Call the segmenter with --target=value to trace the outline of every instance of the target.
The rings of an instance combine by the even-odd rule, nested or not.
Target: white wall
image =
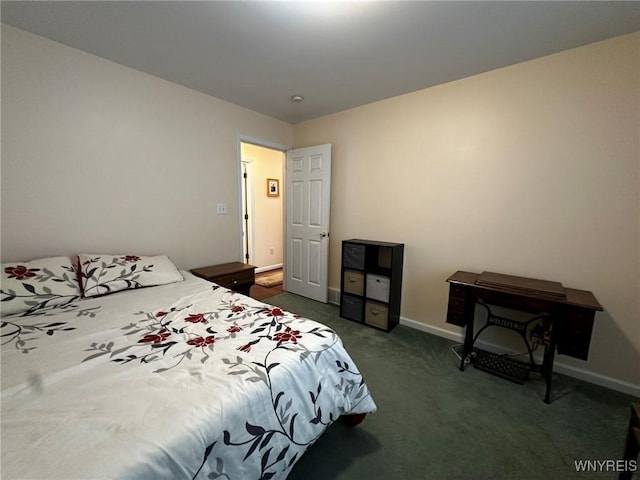
[[[597,315],[588,363],[562,356],[557,361],[638,386],[640,381],[640,201],[639,34],[631,34],[302,123],[294,126],[295,147],[332,143],[332,181],[330,286],[339,289],[340,241],[352,237],[405,243],[402,316],[425,325],[453,333],[461,331],[445,323],[448,293],[446,278],[457,270],[500,272],[563,282],[565,286],[593,291],[606,311]]]
[[[288,124],[6,25],[2,25],[2,88],[1,241],[3,262],[74,253],[166,253],[183,269],[241,259],[237,137],[242,135],[284,145],[292,144],[292,127]],[[216,203],[227,203],[228,215],[216,215]]]
[[[73,253],[167,253],[182,269],[241,259],[237,139],[239,134],[281,145],[332,144],[332,205],[330,285],[339,289],[340,241],[351,236],[406,243],[402,315],[431,328],[460,333],[444,322],[447,298],[446,277],[458,269],[495,271],[561,281],[566,286],[592,290],[607,310],[598,315],[588,363],[561,356],[558,361],[624,382],[640,385],[640,257],[639,34],[628,35],[299,124],[293,126],[5,25],[2,29],[2,107],[1,236],[2,262]],[[228,216],[216,216],[214,205],[227,202]]]

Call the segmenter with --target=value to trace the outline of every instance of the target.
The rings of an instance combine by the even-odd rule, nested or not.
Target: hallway
[[[277,270],[271,270],[255,274],[256,283],[251,287],[250,292],[251,297],[257,300],[263,300],[283,292],[283,283],[275,284],[269,287],[262,286],[257,283],[261,277],[265,277],[273,274]],[[279,269],[280,271],[283,269]]]

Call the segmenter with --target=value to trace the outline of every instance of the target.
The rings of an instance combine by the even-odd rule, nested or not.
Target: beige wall
[[[557,360],[568,366],[607,376],[627,384],[640,384],[640,263],[639,34],[631,34],[295,125],[294,147],[331,143],[333,150],[330,286],[339,289],[340,241],[353,237],[406,243],[402,316],[437,330],[460,332],[445,323],[448,289],[445,279],[456,270],[493,271],[560,281],[569,287],[592,290],[607,311],[598,314],[588,363],[562,356]]]
[[[283,203],[284,193],[283,176],[284,156],[282,152],[246,143],[242,143],[242,161],[247,160],[251,162],[253,197],[252,207],[254,234],[254,256],[249,262],[260,269],[266,267],[281,266],[283,262],[283,251],[284,247],[283,234],[284,227],[283,214]],[[280,183],[280,195],[276,197],[266,197],[267,178],[279,179]]]
[[[281,145],[333,144],[330,286],[339,288],[340,241],[351,236],[406,243],[402,316],[434,331],[458,334],[459,330],[444,323],[447,297],[446,277],[457,269],[488,270],[558,280],[567,286],[592,290],[607,311],[598,315],[588,363],[560,356],[559,362],[628,384],[640,384],[640,261],[639,34],[625,36],[354,109],[291,127],[287,124],[5,25],[2,29],[2,99],[1,240],[3,261],[85,252],[168,253],[182,269],[240,259],[241,244],[237,150],[239,134]],[[216,203],[227,203],[228,215],[215,215]]]
[[[2,25],[2,168],[1,240],[3,261],[24,260],[43,256],[79,253],[166,253],[183,269],[241,259],[241,249],[239,199],[238,134],[290,146],[292,129],[288,124],[6,25]],[[228,215],[216,215],[216,203],[227,203]]]

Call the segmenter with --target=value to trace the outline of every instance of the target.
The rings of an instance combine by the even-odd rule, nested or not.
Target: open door
[[[286,245],[285,286],[287,291],[325,303],[328,299],[328,268],[330,204],[331,144],[322,145],[286,151],[286,187],[285,191],[286,217],[285,241]]]

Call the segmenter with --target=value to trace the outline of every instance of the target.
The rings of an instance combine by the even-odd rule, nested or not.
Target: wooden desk
[[[255,266],[238,262],[227,263],[194,269],[190,272],[199,277],[243,294],[249,296],[250,288],[254,285],[255,279]]]
[[[464,371],[465,364],[470,360],[478,334],[489,326],[501,326],[518,332],[523,338],[529,350],[530,362],[542,372],[546,379],[545,403],[550,403],[551,379],[555,352],[584,360],[587,360],[595,312],[604,310],[591,292],[563,287],[559,282],[520,277],[489,272],[477,273],[458,271],[446,280],[450,284],[447,322],[465,328],[465,335],[460,370]],[[541,367],[535,364],[527,337],[531,334],[529,323],[538,322],[543,324],[543,335],[546,339],[544,359]],[[533,315],[529,322],[520,322],[496,315],[492,312],[490,306],[497,306],[527,312]],[[487,311],[487,322],[474,337],[474,323],[476,304],[482,305]]]

